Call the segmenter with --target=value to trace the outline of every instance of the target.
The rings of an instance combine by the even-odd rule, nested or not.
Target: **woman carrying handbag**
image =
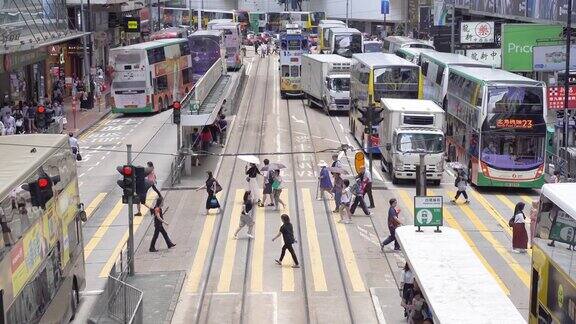
[[[523,202],[518,202],[515,207],[514,213],[513,217],[509,220],[509,224],[512,228],[513,232],[513,238],[512,242],[513,246],[513,251],[517,253],[526,253],[528,238],[527,232],[525,226],[525,219],[526,217],[523,212],[525,205]]]
[[[221,192],[222,188],[218,182],[213,176],[212,171],[207,171],[208,177],[204,185],[196,189],[196,191],[203,190],[201,189],[206,189],[207,193],[207,198],[205,206],[206,210],[206,215],[210,214],[209,213],[210,209],[218,209],[218,214],[220,211],[220,205],[216,196],[216,193]]]

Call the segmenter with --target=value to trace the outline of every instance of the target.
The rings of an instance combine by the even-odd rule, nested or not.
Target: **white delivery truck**
[[[384,145],[381,162],[383,171],[387,171],[395,185],[399,179],[416,179],[416,167],[420,162],[420,154],[425,154],[426,171],[427,179],[433,181],[436,186],[440,184],[444,169],[444,135],[443,128],[445,116],[444,110],[431,100],[405,99],[392,99],[382,98],[381,103],[383,119],[379,126],[380,143]]]
[[[308,105],[314,104],[320,107],[327,113],[331,111],[349,111],[350,101],[350,77],[351,59],[334,54],[304,54],[302,58],[301,85],[304,95],[308,100]]]

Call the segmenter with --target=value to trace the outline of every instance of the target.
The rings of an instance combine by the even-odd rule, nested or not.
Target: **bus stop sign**
[[[195,113],[199,111],[200,106],[199,102],[195,100],[191,100],[189,104],[189,106],[190,112]]]
[[[419,227],[430,226],[437,227],[436,231],[439,231],[439,226],[443,225],[443,196],[414,196],[414,226],[418,226],[418,231],[421,231]]]

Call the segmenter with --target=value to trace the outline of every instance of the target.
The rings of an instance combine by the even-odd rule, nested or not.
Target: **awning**
[[[212,125],[216,120],[219,110],[214,108],[212,112],[208,114],[181,114],[181,126],[192,127],[203,127],[208,125]]]
[[[33,35],[21,36],[17,41],[13,41],[7,42],[2,46],[0,48],[0,54],[15,54],[16,52],[32,50],[37,49],[51,45],[62,43],[70,40],[79,38],[91,34],[90,32],[82,32],[73,30],[69,30],[60,32],[51,39],[44,40],[39,42],[35,39]]]

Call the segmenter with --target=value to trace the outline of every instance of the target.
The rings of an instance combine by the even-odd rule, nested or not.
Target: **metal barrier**
[[[143,292],[119,279],[109,276],[104,290],[94,308],[88,321],[88,323],[94,324],[99,323],[108,323],[113,322],[127,324],[139,324],[143,323]]]
[[[182,110],[182,114],[195,114],[199,113],[197,110],[209,94],[212,89],[224,72],[223,68],[222,59],[220,59],[213,64],[213,65],[198,81],[193,88],[181,101],[182,107],[187,108]],[[193,107],[195,103],[197,106]]]
[[[185,156],[184,152],[180,151],[182,153],[177,156],[175,156],[171,164],[170,173],[170,183],[173,187],[176,183],[180,183],[183,167],[184,169]]]

